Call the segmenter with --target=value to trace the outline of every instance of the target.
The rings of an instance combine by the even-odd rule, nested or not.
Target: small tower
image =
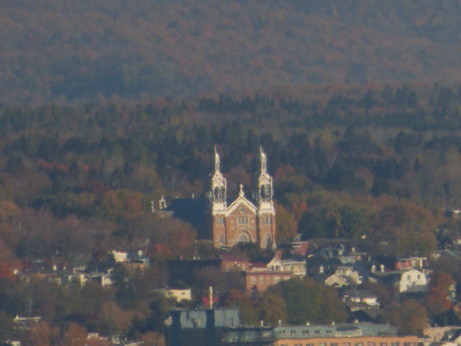
[[[275,248],[275,209],[273,201],[273,185],[272,178],[267,171],[267,158],[261,146],[260,148],[260,169],[257,181],[257,194],[256,192],[259,226],[259,243],[262,248],[266,248],[270,247]]]
[[[211,191],[210,195],[212,206],[212,213],[214,216],[216,212],[222,212],[226,210],[226,196],[227,184],[226,180],[222,174],[220,170],[220,158],[218,153],[216,147],[214,149],[214,172],[211,183]]]

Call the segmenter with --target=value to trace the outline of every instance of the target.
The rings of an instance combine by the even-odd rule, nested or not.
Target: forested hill
[[[113,97],[138,99],[169,96],[174,98],[219,93],[245,93],[263,88],[316,83],[349,83],[434,80],[457,81],[461,76],[459,61],[461,34],[461,3],[456,0],[371,1],[367,0],[319,1],[283,1],[139,0],[135,1],[109,0],[90,1],[25,0],[0,2],[0,100],[3,105],[15,103],[73,102],[88,99]]]

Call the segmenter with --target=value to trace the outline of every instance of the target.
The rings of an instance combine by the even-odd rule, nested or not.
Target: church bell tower
[[[257,181],[257,190],[256,194],[258,211],[259,233],[259,243],[262,248],[275,247],[275,209],[273,201],[273,183],[272,178],[267,171],[267,158],[261,146],[260,149],[259,156],[260,166],[259,175]]]

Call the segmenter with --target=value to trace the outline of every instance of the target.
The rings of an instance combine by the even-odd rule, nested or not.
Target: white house
[[[428,281],[426,275],[421,271],[414,269],[410,269],[410,270],[402,272],[400,277],[399,286],[399,292],[402,293],[423,292],[427,290]]]

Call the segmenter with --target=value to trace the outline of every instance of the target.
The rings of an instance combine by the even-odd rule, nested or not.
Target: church
[[[220,248],[225,247],[232,247],[240,243],[256,243],[262,248],[276,248],[276,235],[275,209],[273,201],[273,183],[272,178],[267,171],[267,157],[261,147],[259,153],[259,170],[254,183],[253,200],[246,196],[243,185],[240,185],[240,190],[237,197],[233,199],[228,199],[227,192],[227,181],[221,171],[219,154],[215,147],[214,154],[214,170],[211,175],[210,190],[207,198],[175,198],[168,207],[162,195],[160,203],[160,212],[164,215],[172,215],[190,223],[199,231],[199,238],[207,238],[212,240],[214,247]]]
[[[229,203],[227,199],[227,182],[220,170],[220,158],[216,148],[214,155],[214,173],[212,177],[211,184],[210,201],[211,205],[212,237],[214,246],[217,247],[227,246],[231,247],[240,242],[251,242],[256,243],[262,248],[275,248],[276,244],[275,239],[275,210],[273,202],[273,187],[272,178],[267,172],[267,160],[266,156],[261,147],[259,155],[260,167],[256,183],[254,196],[256,197],[255,204],[245,196],[243,185],[240,185],[240,191],[238,197]]]

